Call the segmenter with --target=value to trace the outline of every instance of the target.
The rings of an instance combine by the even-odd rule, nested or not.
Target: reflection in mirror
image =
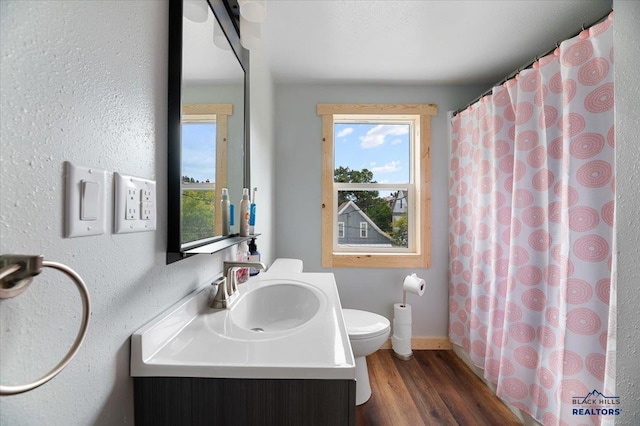
[[[245,177],[245,71],[242,64],[247,65],[249,59],[239,45],[239,39],[223,0],[170,0],[169,96],[169,153],[168,238],[167,263],[184,258],[185,250],[224,239],[221,234],[221,220],[218,207],[223,187],[228,187],[232,204],[239,201]],[[180,13],[181,19],[173,15]],[[180,67],[175,66],[178,59]]]
[[[213,237],[220,234],[221,226],[221,215],[216,213],[216,207],[221,197],[222,188],[227,187],[227,139],[228,117],[233,114],[233,104],[190,104],[183,105],[182,124],[182,167],[181,198],[182,214],[181,218],[182,232],[182,243],[184,244]]]
[[[221,236],[220,213],[216,214],[223,187],[228,187],[232,198],[241,193],[243,160],[241,151],[243,136],[244,72],[233,52],[219,24],[205,0],[185,0],[185,16],[183,20],[182,67],[182,96],[183,114],[181,122],[182,132],[182,206],[181,223],[182,227],[181,244],[185,244]],[[187,17],[189,3],[204,4],[208,15],[202,23]],[[227,149],[227,139],[237,148]]]

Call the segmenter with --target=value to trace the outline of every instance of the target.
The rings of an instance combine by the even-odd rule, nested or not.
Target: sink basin
[[[290,330],[302,326],[317,315],[321,305],[320,300],[321,294],[312,287],[299,283],[277,283],[256,288],[243,295],[231,309],[230,316],[231,321],[241,328],[259,333],[266,332],[276,332]]]
[[[136,377],[182,377],[276,379],[355,379],[355,364],[343,318],[341,306],[333,274],[327,273],[280,272],[276,271],[252,277],[238,288],[239,295],[229,309],[215,309],[210,307],[215,288],[203,286],[134,333],[131,338],[131,376]]]

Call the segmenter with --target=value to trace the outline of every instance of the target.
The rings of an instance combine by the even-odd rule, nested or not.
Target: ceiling
[[[611,10],[611,0],[325,0],[267,0],[267,20],[262,24],[263,52],[277,82],[387,83],[456,84],[494,83],[574,34],[585,24],[590,24]]]
[[[205,6],[207,13],[206,21],[199,22],[183,17],[183,26],[182,75],[183,83],[188,85],[203,84],[242,84],[244,77],[244,72],[231,48],[211,10]]]

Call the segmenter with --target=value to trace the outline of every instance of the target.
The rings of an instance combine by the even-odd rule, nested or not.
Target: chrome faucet
[[[268,270],[264,263],[260,262],[249,262],[223,261],[223,279],[219,282],[216,295],[211,306],[213,308],[220,309],[218,308],[228,309],[237,295],[237,283],[235,274],[238,269],[243,267],[254,268],[260,270]]]

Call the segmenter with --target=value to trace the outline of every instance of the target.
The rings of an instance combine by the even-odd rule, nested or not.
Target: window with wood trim
[[[227,186],[227,140],[228,118],[233,112],[233,104],[186,104],[182,106],[181,132],[182,150],[181,167],[181,244],[187,244],[220,235],[222,227],[222,219],[220,214],[216,214],[216,209],[222,194],[222,188]]]
[[[431,198],[430,179],[430,118],[437,114],[437,106],[432,104],[318,104],[317,113],[322,119],[322,267],[384,267],[393,268],[430,267],[430,202]]]

